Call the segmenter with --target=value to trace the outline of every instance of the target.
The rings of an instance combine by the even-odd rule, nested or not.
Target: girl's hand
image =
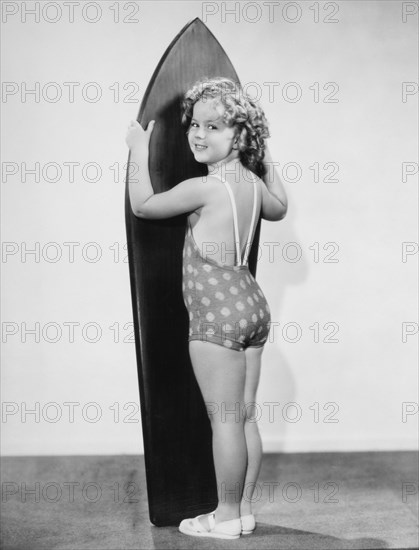
[[[126,138],[126,142],[130,150],[137,149],[148,150],[150,138],[154,127],[155,122],[154,120],[150,121],[145,131],[142,127],[137,121],[132,120],[129,125],[127,131]]]

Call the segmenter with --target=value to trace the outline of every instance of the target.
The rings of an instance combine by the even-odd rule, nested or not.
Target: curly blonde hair
[[[189,128],[193,113],[193,107],[197,101],[215,97],[220,100],[225,109],[223,120],[227,125],[236,129],[238,151],[241,163],[260,177],[266,174],[266,169],[263,163],[265,144],[265,139],[270,137],[267,119],[261,107],[243,91],[239,84],[227,78],[221,77],[208,78],[204,76],[194,84],[184,95],[182,102],[182,123]]]

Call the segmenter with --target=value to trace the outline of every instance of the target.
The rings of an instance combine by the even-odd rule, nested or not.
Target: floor
[[[73,550],[92,549],[222,549],[226,548],[261,549],[320,549],[419,548],[418,531],[418,453],[404,452],[265,454],[254,504],[257,528],[254,533],[232,541],[198,538],[181,534],[176,527],[154,527],[149,520],[143,456],[12,457],[2,458],[2,549],[7,550],[69,549]]]

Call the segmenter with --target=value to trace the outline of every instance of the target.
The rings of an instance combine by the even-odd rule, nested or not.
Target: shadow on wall
[[[289,321],[283,319],[283,312],[286,293],[291,286],[302,285],[308,280],[309,266],[306,255],[299,250],[300,242],[294,224],[296,217],[295,205],[290,196],[289,184],[286,190],[289,204],[287,213],[285,218],[279,222],[262,221],[257,278],[267,298],[271,311],[271,333],[263,354],[261,378],[261,385],[269,380],[269,388],[274,387],[274,402],[282,405],[294,401],[297,394],[296,382],[291,366],[287,360],[284,345],[283,324]],[[275,452],[283,452],[286,446],[286,437],[288,422],[276,422],[275,429]],[[295,330],[290,326],[289,337],[294,339]],[[262,411],[268,413],[268,404]],[[261,398],[262,389],[258,394]],[[269,400],[261,399],[262,403]],[[269,229],[269,237],[266,236]]]

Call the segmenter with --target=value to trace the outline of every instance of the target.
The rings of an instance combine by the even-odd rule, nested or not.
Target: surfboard
[[[136,355],[147,489],[150,521],[157,526],[178,525],[181,520],[214,510],[217,504],[216,480],[212,455],[212,432],[204,402],[194,375],[188,351],[188,316],[182,297],[182,255],[187,219],[187,214],[162,220],[139,219],[135,216],[130,207],[127,171],[125,199],[125,218]],[[186,90],[201,77],[225,76],[239,83],[238,77],[228,57],[215,37],[200,19],[196,18],[187,24],[171,42],[154,71],[143,98],[137,119],[144,129],[153,118],[156,122],[150,141],[149,170],[154,193],[164,192],[187,178],[207,174],[207,166],[196,162],[187,144],[186,129],[181,123],[181,100]],[[249,269],[255,277],[260,229],[259,218],[249,258]]]

